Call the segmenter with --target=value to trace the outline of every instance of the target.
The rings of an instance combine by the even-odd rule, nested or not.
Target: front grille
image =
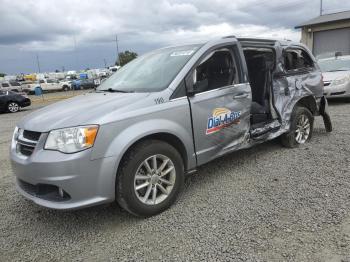
[[[23,137],[26,139],[34,141],[38,141],[40,137],[41,134],[42,133],[33,131],[25,130],[23,132]]]
[[[28,146],[23,144],[19,144],[19,145],[18,149],[20,153],[26,156],[30,156],[33,152],[35,148],[36,147]]]
[[[25,130],[20,129],[19,132],[17,140],[17,147],[16,145],[17,152],[25,156],[29,156],[32,155],[33,151],[34,151],[37,144],[40,138],[41,134],[40,132]]]
[[[40,184],[34,185],[24,181],[20,179],[18,179],[18,184],[20,188],[29,194],[36,197],[46,200],[59,202],[68,200],[71,198],[69,194],[63,190],[62,190],[60,194],[60,188],[54,185],[44,184]]]

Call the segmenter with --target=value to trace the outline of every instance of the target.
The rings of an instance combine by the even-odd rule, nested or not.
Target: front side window
[[[313,61],[307,52],[301,49],[287,49],[285,53],[285,57],[284,62],[286,71],[305,69],[309,69],[314,67],[314,63]]]
[[[207,91],[223,87],[232,85],[238,81],[237,72],[237,68],[232,51],[228,48],[224,48],[215,51],[206,56],[196,68],[193,75],[193,80],[195,92],[198,93]]]
[[[166,89],[176,76],[189,60],[202,45],[186,45],[188,46],[173,47],[161,49],[144,55],[131,61],[116,72],[98,87],[97,91],[104,91],[137,92],[157,92]]]

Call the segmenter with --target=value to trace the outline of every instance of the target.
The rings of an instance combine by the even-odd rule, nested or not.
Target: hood
[[[348,71],[337,71],[333,72],[324,72],[322,73],[323,77],[323,81],[326,82],[330,82],[336,79],[339,79],[350,75],[350,72]]]
[[[81,125],[94,124],[103,124],[100,119],[105,115],[112,112],[118,114],[123,112],[130,111],[133,105],[142,101],[145,107],[144,100],[150,93],[111,93],[103,92],[99,93],[93,92],[92,93],[88,93],[58,102],[45,107],[33,112],[25,117],[18,123],[18,127],[28,130],[42,132],[47,132],[54,129]]]

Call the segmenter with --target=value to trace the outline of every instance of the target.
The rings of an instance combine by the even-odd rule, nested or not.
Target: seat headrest
[[[265,56],[258,56],[251,58],[248,63],[251,68],[256,69],[267,69],[267,64]]]
[[[232,59],[230,59],[230,55],[226,52],[218,52],[213,55],[211,65],[210,63],[211,70],[218,71],[232,68],[233,67],[232,63]]]

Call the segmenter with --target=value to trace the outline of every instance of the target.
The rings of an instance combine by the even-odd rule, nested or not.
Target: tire
[[[71,89],[69,87],[65,85],[66,86],[63,86],[62,90],[65,91],[69,91]]]
[[[119,205],[130,213],[142,217],[148,217],[160,213],[170,207],[175,201],[182,189],[184,182],[184,167],[182,157],[176,149],[167,143],[157,140],[146,140],[138,144],[129,150],[123,158],[118,171],[116,185],[116,198]],[[156,158],[156,165],[158,169],[162,168],[163,164],[167,162],[161,172],[154,172],[154,158]],[[145,162],[149,165],[147,170]],[[156,198],[154,198],[154,191]]]
[[[289,148],[293,148],[297,147],[301,144],[305,143],[311,139],[313,132],[314,117],[310,111],[306,107],[297,106],[294,110],[292,114],[291,120],[290,131],[286,133],[281,136],[281,141],[282,145]]]
[[[16,102],[10,101],[12,102],[8,102],[7,107],[7,111],[11,113],[15,113],[19,111],[20,109],[20,107],[18,103]]]

